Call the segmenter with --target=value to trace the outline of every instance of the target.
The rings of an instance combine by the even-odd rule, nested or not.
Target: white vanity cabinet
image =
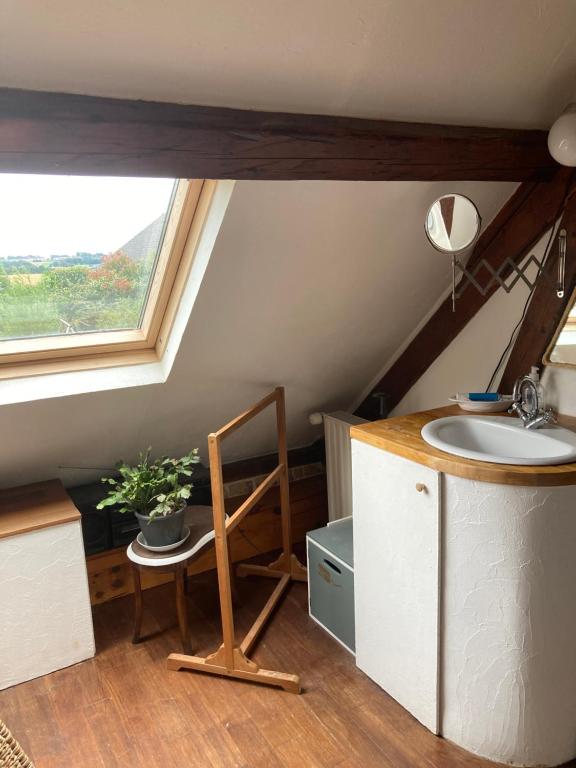
[[[429,729],[481,757],[516,766],[557,766],[576,757],[576,606],[573,597],[576,581],[576,463],[546,466],[501,465],[459,458],[436,450],[422,441],[421,427],[450,410],[441,409],[351,427],[354,536],[356,655],[357,665]]]
[[[358,440],[352,440],[353,515],[354,523],[356,664],[370,677],[435,734],[439,729],[439,585],[440,473]]]

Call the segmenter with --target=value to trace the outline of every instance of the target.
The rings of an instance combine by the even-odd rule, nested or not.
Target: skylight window
[[[191,263],[185,256],[185,247],[197,213],[202,193],[212,194],[210,184],[200,180],[7,174],[0,174],[0,377],[11,376],[10,366],[47,361],[51,363],[82,357],[153,350],[160,355]],[[125,363],[114,358],[108,365]]]
[[[150,179],[22,175],[0,175],[0,340],[31,338],[115,330],[133,330],[141,327],[144,308],[156,267],[175,188],[175,181],[168,179]]]

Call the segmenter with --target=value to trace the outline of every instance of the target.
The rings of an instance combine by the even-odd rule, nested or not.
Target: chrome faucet
[[[529,375],[525,375],[518,378],[515,383],[513,391],[513,403],[509,409],[509,413],[515,413],[521,420],[525,428],[530,429],[535,429],[551,423],[556,423],[556,419],[554,413],[551,408],[543,409],[540,406],[540,400],[536,383]]]

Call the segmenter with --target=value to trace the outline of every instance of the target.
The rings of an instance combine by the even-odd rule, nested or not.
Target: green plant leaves
[[[199,462],[198,449],[194,449],[184,456],[178,459],[162,456],[151,462],[151,447],[145,453],[141,453],[136,466],[130,466],[121,461],[117,466],[119,478],[103,478],[102,482],[111,486],[107,497],[97,505],[98,510],[108,506],[118,506],[121,512],[135,512],[149,516],[151,521],[158,516],[167,516],[181,508],[185,500],[190,498],[192,483],[184,480],[192,475],[191,466]]]

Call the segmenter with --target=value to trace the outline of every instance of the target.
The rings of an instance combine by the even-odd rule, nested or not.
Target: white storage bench
[[[48,481],[20,488],[0,490],[0,637],[0,690],[76,663],[93,656],[95,648],[85,557],[81,529],[80,515],[59,481]]]

